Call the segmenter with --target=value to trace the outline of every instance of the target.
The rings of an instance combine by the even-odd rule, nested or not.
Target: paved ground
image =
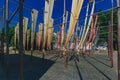
[[[117,80],[117,61],[116,63],[117,58],[117,54],[115,51],[114,57],[115,67],[113,68],[110,67],[110,62],[106,54],[102,52],[98,54],[97,53],[99,52],[90,55],[89,57],[85,58],[81,55],[81,57],[79,63],[73,55],[71,56],[73,57],[69,57],[68,62],[68,68],[66,70],[64,69],[63,58],[61,57],[59,57],[58,52],[50,52],[49,50],[49,54],[46,55],[44,61],[41,57],[41,53],[36,52],[32,55],[35,56],[37,55],[37,57],[32,57],[28,55],[25,55],[24,58],[24,80]],[[12,55],[10,56],[9,73],[9,80],[18,80],[19,66],[18,62],[19,64],[18,57],[20,55]],[[0,65],[0,80],[5,80],[5,72],[6,68],[5,67]],[[47,51],[46,53],[48,53]]]

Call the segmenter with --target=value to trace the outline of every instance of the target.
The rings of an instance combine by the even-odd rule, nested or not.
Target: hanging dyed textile
[[[86,29],[85,32],[86,33],[81,35],[83,35],[83,37],[80,43],[79,44],[79,49],[82,48],[83,47],[83,43],[84,43],[87,37],[88,31],[89,31],[92,20],[92,16],[94,12],[95,4],[95,0],[93,2],[92,11],[91,9],[91,14],[89,15],[91,15]],[[78,53],[77,53],[78,55],[80,51],[78,49]],[[85,27],[85,26],[84,25],[84,27]]]
[[[54,4],[54,0],[45,0],[45,7],[44,20],[44,40],[43,38],[44,42],[43,40],[43,46],[42,46],[44,50],[46,42],[47,38],[48,31],[47,33],[48,29],[47,31],[51,18]]]
[[[24,17],[23,22],[23,44],[25,50],[26,40],[26,35],[28,24],[28,18]]]
[[[49,26],[48,29],[48,34],[47,47],[49,49],[51,49],[51,42],[53,31],[53,20],[52,18]]]
[[[14,48],[16,48],[16,42],[17,30],[17,26],[15,27],[14,36]]]
[[[72,5],[71,16],[70,21],[68,34],[65,44],[65,50],[63,51],[66,51],[66,46],[67,48],[68,42],[69,42],[74,30],[74,28],[78,19],[79,15],[80,12],[82,7],[83,1],[84,0],[72,0]],[[65,53],[66,52],[62,53],[65,54]]]
[[[30,37],[30,30],[27,30],[27,51],[29,49],[29,45]]]
[[[65,30],[67,21],[68,15],[68,11],[66,11],[65,15],[63,17],[63,23],[61,27],[62,27],[61,34],[61,48],[64,42],[65,34]]]
[[[61,40],[60,37],[61,39],[60,32],[59,30],[57,33],[57,48],[59,51],[60,48],[60,44]]]
[[[40,37],[40,32],[36,32],[36,48],[38,49],[39,48],[38,45],[40,44],[39,39],[40,41],[39,35]]]
[[[91,24],[90,33],[89,33],[89,38],[88,38],[88,41],[86,43],[85,47],[87,47],[89,45],[89,48],[87,48],[87,50],[91,50],[92,49],[92,46],[96,35],[96,24],[97,24],[98,16],[97,15],[93,15],[92,25]],[[85,51],[86,52],[86,50]],[[89,44],[90,44],[90,45]],[[86,48],[85,49],[86,49]]]
[[[79,43],[80,45],[81,43],[83,40],[83,39],[87,25],[88,15],[89,7],[89,3],[87,4],[86,15],[84,25],[83,29],[82,36]]]
[[[36,40],[36,45],[38,48],[39,50],[40,48],[42,36],[42,34],[43,24],[41,22],[39,25],[39,31],[38,31],[36,36],[37,40],[36,38],[37,42]]]
[[[37,19],[38,15],[38,11],[34,9],[33,8],[31,14],[32,18],[32,22],[31,26],[32,24],[31,29],[31,50],[33,50],[34,42],[35,31]]]

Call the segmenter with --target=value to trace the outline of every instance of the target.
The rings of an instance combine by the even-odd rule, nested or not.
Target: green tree
[[[57,36],[53,33],[52,36],[52,43],[55,44]]]
[[[111,15],[111,11],[103,12],[99,11],[98,17],[99,15],[98,22],[100,23],[99,28],[98,35],[99,33],[98,44],[104,43],[108,41],[108,29],[111,24],[110,25]],[[116,50],[117,40],[117,10],[115,9],[113,13],[113,33],[114,31],[113,36],[114,47]]]
[[[14,30],[15,32],[15,27],[13,26],[10,27],[10,25],[8,29],[9,31],[9,36],[10,46],[14,46],[14,32],[15,34]]]

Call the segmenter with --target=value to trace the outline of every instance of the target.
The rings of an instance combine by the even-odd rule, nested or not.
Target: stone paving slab
[[[78,62],[74,60],[68,62],[68,66],[67,70],[64,70],[63,59],[64,58],[60,59],[61,58],[57,59],[57,60],[55,64],[49,69],[50,70],[46,72],[39,80],[47,80],[45,79],[54,80],[117,80],[117,73],[115,68],[111,68],[110,66],[110,62],[107,56],[107,54],[94,54],[92,55],[91,55],[87,58],[86,59],[82,57],[81,56],[80,62]]]
[[[0,64],[0,80],[5,80],[6,79],[5,76],[5,72],[1,63]]]
[[[41,51],[40,53],[36,53],[32,55],[35,56],[37,56],[32,58],[32,62],[30,61],[31,57],[29,55],[31,54],[27,54],[25,57],[26,60],[24,60],[24,80],[117,80],[117,53],[114,54],[114,57],[115,67],[113,68],[110,67],[110,60],[108,58],[106,53],[98,54],[92,54],[86,58],[85,58],[81,55],[80,61],[79,62],[74,58],[70,60],[69,58],[68,63],[68,67],[66,70],[64,67],[64,61],[62,57],[59,57],[59,52],[53,52],[47,53],[45,57],[45,61],[43,62],[41,58],[42,58],[41,54],[43,53]],[[18,58],[18,55],[14,55],[17,57],[13,58],[14,57],[12,54],[11,64],[8,66],[12,66],[10,68],[10,73],[9,75],[10,79],[8,80],[17,80],[18,78],[18,72],[16,72],[18,69],[18,63],[16,59]],[[0,80],[5,80],[5,69],[0,63]],[[17,73],[17,77],[16,75]]]

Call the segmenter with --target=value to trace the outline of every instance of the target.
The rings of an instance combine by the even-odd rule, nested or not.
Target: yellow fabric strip
[[[76,0],[72,0],[72,7],[71,14],[72,12],[71,17],[69,27],[68,35],[65,43],[65,48],[67,46],[70,39],[73,33],[77,20],[82,7],[83,1],[84,0],[78,0],[80,1]],[[77,4],[77,2],[78,2],[78,3]]]
[[[86,16],[85,20],[84,25],[82,36],[79,43],[80,45],[81,43],[83,40],[83,39],[85,32],[87,24],[88,16],[89,6],[89,2],[87,5]]]

